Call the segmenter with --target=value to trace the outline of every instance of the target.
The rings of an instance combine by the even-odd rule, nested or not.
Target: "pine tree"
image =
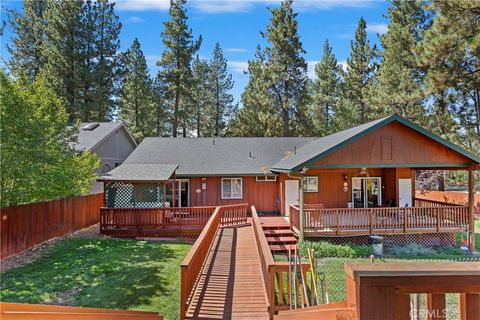
[[[308,96],[307,91],[307,65],[302,55],[305,53],[298,32],[298,25],[296,19],[297,14],[293,12],[291,0],[282,1],[280,8],[270,9],[272,17],[265,33],[260,34],[267,39],[269,45],[261,52],[257,52],[256,59],[249,62],[249,68],[250,80],[242,96],[243,107],[235,121],[235,134],[275,136],[287,136],[304,133],[308,127],[305,123]],[[259,119],[251,123],[245,122],[252,120],[257,112]],[[279,120],[282,126],[278,126]]]
[[[212,104],[207,104],[205,111],[205,115],[207,119],[205,123],[204,136],[220,136],[225,135],[226,126],[235,115],[237,110],[237,105],[233,103],[234,99],[232,94],[228,93],[233,87],[234,83],[232,79],[232,75],[227,72],[227,62],[220,47],[219,43],[216,43],[209,66],[208,84],[211,91]]]
[[[169,12],[170,17],[169,21],[164,22],[165,29],[161,34],[165,49],[157,65],[161,68],[159,76],[160,76],[167,89],[167,98],[173,101],[172,106],[172,134],[175,138],[178,133],[179,125],[183,127],[183,136],[187,136],[187,131],[189,124],[189,96],[192,85],[191,61],[201,45],[201,37],[196,41],[193,40],[192,31],[187,24],[187,18],[185,6],[187,0],[171,0]]]
[[[342,79],[343,71],[341,67],[338,63],[327,40],[325,40],[322,58],[320,62],[315,65],[315,73],[317,78],[314,84],[314,91],[312,101],[309,112],[313,121],[314,129],[314,134],[322,136],[332,133],[332,122],[340,100],[342,92]]]
[[[359,21],[357,29],[355,33],[355,39],[351,43],[351,52],[350,56],[347,60],[347,71],[345,77],[345,97],[343,97],[349,101],[345,104],[351,105],[357,110],[358,118],[355,124],[361,124],[369,121],[371,117],[370,114],[366,99],[368,86],[375,72],[375,65],[373,60],[375,56],[375,48],[372,48],[368,39],[366,30],[367,26],[365,21],[362,16]]]
[[[192,123],[197,137],[206,136],[211,136],[209,129],[213,124],[208,122],[214,119],[209,119],[206,113],[208,107],[213,105],[213,99],[212,94],[213,90],[212,85],[210,82],[210,65],[208,61],[204,59],[201,59],[197,56],[193,63],[192,70],[192,76],[194,81],[194,85],[191,94],[191,104],[190,108],[192,111],[191,115],[192,117]]]
[[[153,90],[155,113],[154,117],[155,121],[155,136],[170,136],[172,131],[172,125],[171,121],[169,121],[172,117],[171,112],[172,108],[166,96],[167,89],[165,84],[162,80],[162,78],[157,75],[153,83]]]
[[[246,87],[241,96],[243,106],[238,112],[231,124],[229,134],[235,136],[246,136],[250,137],[261,136],[279,136],[282,131],[282,123],[278,108],[275,107],[275,102],[269,91],[269,82],[266,76],[265,55],[260,46],[257,46],[256,54],[254,59],[248,61],[248,68],[249,80]]]
[[[424,99],[422,91],[422,86],[425,70],[418,65],[416,47],[423,37],[425,31],[429,26],[429,17],[423,1],[412,1],[392,0],[392,4],[388,10],[388,16],[390,20],[387,33],[381,36],[380,39],[383,49],[382,55],[383,59],[379,67],[376,82],[372,85],[370,102],[378,115],[396,113],[420,123],[424,122],[425,112],[423,107]]]
[[[423,41],[418,47],[420,64],[428,70],[425,81],[426,93],[434,95],[439,93],[446,92],[450,95],[455,95],[453,103],[449,106],[451,116],[461,125],[462,129],[458,131],[459,136],[457,142],[474,152],[480,151],[480,69],[479,65],[480,57],[480,19],[480,6],[474,1],[463,1],[459,0],[445,1],[433,0],[432,10],[436,13],[431,27],[425,34]],[[442,108],[437,108],[436,116],[441,121],[441,114]]]
[[[118,52],[120,49],[120,44],[119,37],[121,29],[121,24],[118,17],[115,13],[115,3],[104,0],[97,0],[94,4],[94,9],[95,35],[94,44],[96,49],[94,58],[95,64],[94,80],[95,82],[95,109],[97,119],[102,120],[109,119],[117,106],[115,97],[118,95],[121,76],[121,67]]]
[[[133,43],[129,49],[124,53],[125,66],[124,77],[121,89],[119,105],[120,107],[120,119],[123,120],[136,139],[140,142],[145,137],[155,135],[157,127],[155,122],[156,116],[156,108],[155,99],[153,91],[153,82],[149,75],[147,64],[139,42],[136,37]]]
[[[82,107],[83,100],[79,90],[84,88],[80,80],[82,76],[85,77],[84,62],[86,59],[82,53],[82,47],[86,45],[85,41],[81,36],[83,29],[82,18],[83,6],[84,4],[82,0],[71,0],[55,1],[51,0],[47,14],[48,22],[45,31],[46,36],[43,51],[45,59],[45,66],[42,70],[49,84],[55,91],[58,96],[64,99],[69,117],[68,122],[72,124],[74,120],[79,118]]]
[[[48,4],[48,0],[25,0],[23,3],[23,14],[13,10],[7,10],[9,23],[15,36],[12,40],[11,44],[7,44],[7,49],[10,55],[10,59],[8,65],[13,73],[19,75],[25,75],[31,82],[37,76],[44,64],[44,59],[42,49],[45,36],[46,17],[45,15]]]

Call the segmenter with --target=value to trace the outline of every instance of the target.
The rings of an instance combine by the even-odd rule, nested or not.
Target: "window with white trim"
[[[221,193],[222,199],[242,199],[243,197],[243,179],[241,178],[222,178],[221,181]]]
[[[303,188],[304,192],[318,192],[318,176],[305,176],[307,177],[303,177]]]
[[[256,181],[259,182],[272,182],[277,181],[277,176],[273,175],[264,175],[260,176],[256,176]]]

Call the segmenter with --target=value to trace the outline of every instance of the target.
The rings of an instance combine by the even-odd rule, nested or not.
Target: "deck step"
[[[291,229],[290,225],[286,225],[280,224],[274,225],[268,224],[270,225],[262,225],[263,230],[289,230]]]
[[[270,251],[273,252],[287,252],[288,250],[288,245],[269,245]]]
[[[296,244],[298,240],[294,237],[293,236],[285,237],[273,236],[275,237],[267,237],[267,242],[270,244]]]
[[[264,230],[264,233],[266,237],[275,236],[293,236],[296,234],[290,229],[273,229],[269,230]]]

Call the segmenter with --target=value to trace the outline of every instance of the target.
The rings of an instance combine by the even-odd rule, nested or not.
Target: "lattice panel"
[[[105,206],[112,208],[156,208],[164,206],[163,196],[164,192],[162,184],[138,184],[122,182],[105,182]]]
[[[384,239],[384,247],[393,246],[404,246],[413,243],[428,247],[450,246],[455,245],[455,234],[451,233],[421,233],[417,234],[403,234],[381,235]],[[368,245],[368,236],[340,236],[336,237],[321,237],[309,238],[309,240],[318,241],[326,241],[335,244],[344,244],[351,243],[359,245]]]

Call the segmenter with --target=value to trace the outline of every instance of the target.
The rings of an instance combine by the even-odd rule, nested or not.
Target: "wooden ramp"
[[[253,228],[249,219],[247,224],[224,227],[219,229],[207,258],[189,308],[186,315],[188,319],[269,319],[267,300]]]

